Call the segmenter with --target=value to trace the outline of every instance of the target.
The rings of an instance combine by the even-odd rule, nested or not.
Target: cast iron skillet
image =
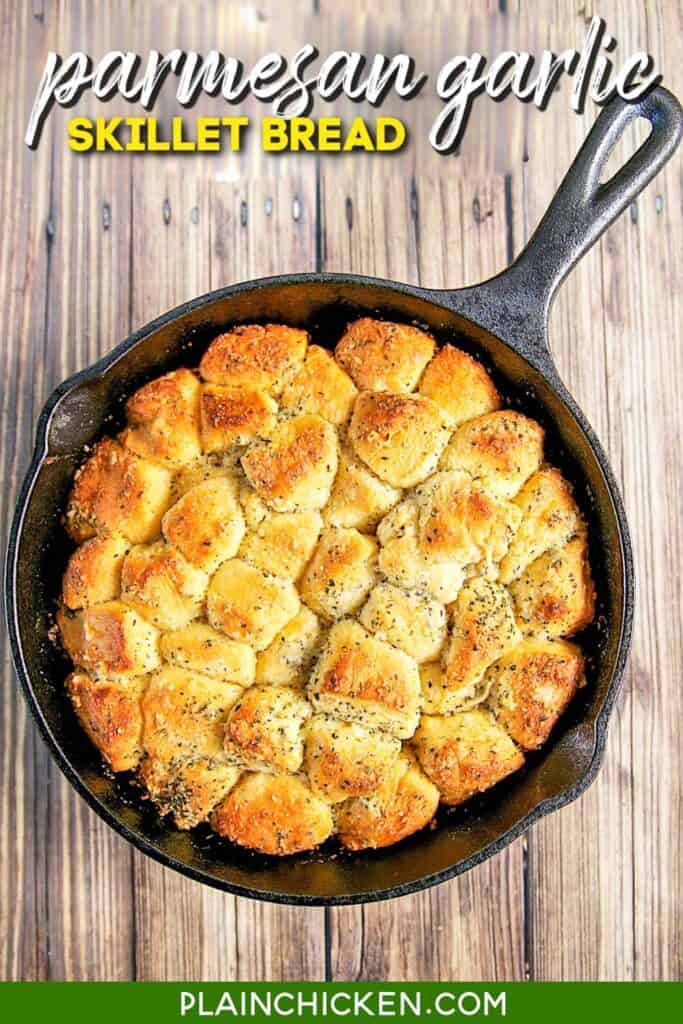
[[[11,530],[6,569],[8,623],[15,666],[33,716],[63,772],[96,813],[139,849],[191,878],[242,895],[284,903],[337,904],[377,900],[418,890],[462,873],[503,848],[539,818],[575,799],[593,780],[601,763],[607,726],[623,674],[631,636],[634,578],[627,523],[614,477],[598,439],[558,377],[547,346],[547,321],[553,295],[570,268],[638,194],[673,153],[683,132],[682,108],[671,94],[659,88],[633,106],[614,100],[601,114],[527,248],[507,271],[481,285],[454,291],[437,291],[357,276],[317,274],[278,277],[234,285],[186,303],[141,329],[97,364],[67,380],[52,394],[39,420],[35,453],[20,494]],[[348,854],[331,842],[314,854],[277,860],[245,852],[200,830],[184,834],[158,818],[132,786],[109,775],[75,719],[62,685],[69,667],[48,634],[69,546],[60,519],[71,480],[86,445],[120,425],[123,399],[146,380],[180,364],[195,365],[209,340],[229,325],[249,321],[280,321],[307,326],[318,343],[333,346],[348,319],[367,313],[424,324],[441,340],[449,339],[476,353],[490,370],[509,403],[520,405],[546,426],[550,457],[573,482],[582,508],[588,512],[592,563],[598,591],[599,616],[581,640],[590,657],[589,680],[544,747],[523,770],[466,808],[440,812],[436,826],[383,851]],[[650,136],[626,165],[606,184],[599,183],[607,157],[628,124],[638,116],[652,124]]]

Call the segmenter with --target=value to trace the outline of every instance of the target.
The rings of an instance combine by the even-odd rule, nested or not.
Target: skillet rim
[[[594,723],[594,746],[591,761],[578,781],[560,792],[542,800],[500,836],[471,855],[437,872],[384,888],[347,894],[313,895],[255,889],[219,878],[175,858],[127,826],[85,784],[52,732],[34,692],[19,633],[19,617],[16,597],[20,539],[37,478],[48,455],[48,434],[54,411],[62,399],[85,382],[101,378],[139,343],[165,325],[212,302],[245,292],[289,285],[311,284],[372,286],[421,299],[437,307],[460,315],[481,330],[481,325],[457,309],[457,291],[436,290],[380,278],[352,274],[313,272],[271,276],[238,282],[188,300],[147,323],[91,365],[71,375],[51,392],[38,418],[34,448],[16,502],[9,534],[4,571],[5,612],[13,666],[31,715],[54,760],[71,785],[106,824],[138,850],[165,866],[212,888],[253,899],[285,905],[314,906],[338,906],[377,902],[421,891],[458,876],[503,850],[543,817],[575,801],[594,782],[603,760],[609,721],[620,691],[631,646],[635,585],[632,549],[625,509],[613,471],[595,432],[556,372],[548,347],[520,346],[483,327],[504,346],[523,358],[539,372],[555,396],[563,403],[587,439],[610,498],[619,544],[622,596],[622,621],[607,689]]]

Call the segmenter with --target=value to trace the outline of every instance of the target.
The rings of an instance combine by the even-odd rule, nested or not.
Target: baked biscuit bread
[[[584,533],[584,525],[570,486],[557,469],[546,467],[534,474],[524,485],[515,499],[515,503],[521,511],[521,522],[506,554],[500,562],[500,578],[503,583],[509,584],[520,576],[526,567],[548,550],[561,547],[576,534]]]
[[[328,500],[337,468],[337,440],[334,428],[319,416],[301,415],[282,422],[272,438],[262,442],[255,442],[241,459],[243,469],[250,484],[264,501],[275,510],[283,512],[322,508]]]
[[[74,551],[69,560],[62,582],[62,600],[67,609],[75,610],[115,599],[119,595],[121,587],[121,572],[123,561],[130,548],[130,542],[120,535],[113,534],[93,537]]]
[[[310,345],[303,365],[297,374],[285,387],[281,399],[282,408],[291,414],[308,413],[318,415],[336,426],[340,426],[348,420],[357,394],[357,389],[352,380],[328,351],[316,345]]]
[[[483,561],[498,563],[504,556],[517,530],[521,517],[519,510],[514,504],[495,497],[472,481],[466,473],[455,471],[443,471],[435,474],[416,490],[418,509],[418,544],[424,555],[434,561],[452,561],[464,567],[478,564]]]
[[[295,775],[271,775],[267,773],[246,773],[214,812],[213,825],[218,833],[234,842],[265,854],[288,855],[312,849],[324,842],[332,833],[334,826],[330,805],[315,795],[304,781]]]
[[[384,847],[396,843],[424,827],[431,821],[437,809],[439,801],[439,790],[427,777],[410,754],[403,752],[395,763],[393,769],[383,783],[374,793],[361,797],[352,798],[342,803],[337,812],[336,821],[342,844],[352,850]]]
[[[79,720],[93,743],[99,750],[114,772],[136,769],[142,755],[142,717],[140,701],[147,685],[148,676],[132,676],[95,679],[83,671],[74,671],[67,678],[66,687]]]
[[[236,446],[244,445],[260,437],[267,436],[276,424],[277,403],[265,392],[205,383],[201,388],[200,407],[201,446],[204,453],[225,452]]]
[[[419,388],[420,393],[437,403],[443,410],[451,426],[455,427],[470,420],[500,408],[500,399],[494,384],[483,366],[473,357],[451,345],[444,345],[438,351],[425,370]]]
[[[219,336],[211,342],[200,363],[200,373],[203,380],[209,383],[228,387],[248,389],[278,395],[303,364],[308,343],[308,335],[305,331],[279,324],[258,325],[252,324],[237,327]]]
[[[509,499],[514,497],[528,478],[538,470],[543,460],[544,432],[539,424],[516,411],[505,410],[489,413],[465,423],[456,430],[442,456],[440,466],[444,469],[465,471],[486,491],[500,498]]]
[[[323,521],[319,512],[312,510],[284,513],[271,511],[253,492],[246,511],[249,525],[239,551],[239,557],[259,568],[275,575],[294,580],[299,578],[310,558],[322,529]],[[255,512],[254,505],[260,506],[259,513]]]
[[[380,545],[378,563],[381,572],[389,582],[406,589],[423,590],[441,603],[447,604],[455,600],[465,578],[464,567],[457,561],[438,558],[427,548],[419,543],[419,508],[414,496],[397,505],[380,523],[377,530],[377,538]]]
[[[356,723],[321,715],[314,715],[307,727],[306,732],[304,768],[314,793],[332,803],[338,803],[351,797],[372,795],[388,778],[401,753],[401,741],[385,732],[366,729]]]
[[[302,726],[311,714],[311,707],[307,700],[296,690],[283,686],[256,685],[248,688],[231,710],[226,723],[224,745],[229,762],[247,769],[294,773],[300,768],[303,757]]]
[[[217,476],[206,480],[187,490],[166,513],[162,521],[162,532],[169,544],[174,546],[189,563],[208,574],[214,573],[221,563],[233,557],[237,554],[245,532],[245,525],[241,507],[235,495],[235,486],[229,478]]]
[[[205,622],[195,621],[182,628],[165,633],[161,636],[159,646],[162,658],[171,665],[177,667],[206,674],[240,686],[249,686],[254,682],[256,670],[256,654],[251,646],[228,638],[225,634],[214,629]]]
[[[381,391],[397,393],[407,393],[414,390],[425,367],[432,357],[435,349],[434,339],[426,332],[410,325],[391,323],[370,318],[362,318],[351,323],[336,346],[335,355],[338,362],[348,373],[361,391]]]
[[[444,414],[438,405],[427,398],[417,395],[407,395],[392,393],[363,392],[357,397],[350,423],[349,438],[356,454],[380,479],[394,487],[411,487],[426,479],[435,469],[442,451],[448,441],[449,435]]]
[[[441,661],[425,663],[420,666],[420,676],[422,696],[422,715],[450,715],[463,710],[469,710],[482,702],[482,679],[464,688],[448,686]]]
[[[449,642],[443,658],[443,680],[448,689],[466,699],[471,695],[473,689],[491,664],[517,645],[521,638],[521,634],[516,624],[513,606],[507,589],[494,581],[481,577],[469,579],[461,590],[451,609],[452,622]]]
[[[66,527],[72,539],[79,543],[97,534],[119,532],[133,543],[144,543],[158,535],[162,517],[171,502],[171,475],[169,470],[160,465],[139,457],[111,438],[105,438],[95,448],[92,454],[76,474],[66,510]]]
[[[118,599],[89,607],[75,613],[70,613],[64,608],[58,609],[57,622],[65,649],[74,663],[97,677],[107,677],[123,675],[142,675],[157,668],[160,664],[159,643],[159,631],[128,604]]]
[[[66,510],[65,525],[75,546],[65,567],[56,625],[73,666],[65,687],[85,731],[113,771],[133,771],[153,803],[182,830],[207,822],[225,840],[273,856],[312,850],[333,835],[350,850],[387,846],[429,825],[439,802],[457,806],[522,767],[525,751],[541,748],[584,679],[583,651],[568,640],[593,618],[596,603],[588,556],[588,531],[569,482],[545,460],[543,428],[521,411],[507,409],[482,363],[417,326],[366,317],[349,325],[333,353],[319,325],[312,345],[305,330],[280,324],[244,324],[226,330],[206,347],[198,368],[179,368],[145,384],[126,402],[124,430],[95,444],[74,479]]]
[[[200,457],[202,451],[199,430],[199,400],[200,384],[195,374],[186,369],[179,369],[151,381],[138,390],[126,403],[126,414],[128,426],[122,433],[121,438],[126,447],[143,458],[159,461],[172,467],[178,464],[186,464]]]
[[[140,776],[162,813],[172,812],[178,827],[191,827],[207,817],[215,805],[237,781],[240,772],[229,764],[222,748],[224,725],[230,708],[243,692],[239,687],[202,674],[166,666],[153,675],[142,699],[144,758],[140,767]]]
[[[423,716],[413,739],[413,746],[423,770],[440,792],[442,801],[450,806],[460,804],[476,794],[485,791],[522,766],[525,758],[507,733],[486,710],[474,709],[447,716]]]
[[[299,599],[294,585],[289,581],[260,570],[240,559],[232,559],[222,564],[212,578],[208,588],[207,601],[207,615],[209,623],[232,639],[249,644],[257,651],[267,648],[278,633],[299,611]]]
[[[165,666],[152,676],[141,700],[143,720],[143,742],[146,757],[158,763],[157,767],[175,767],[178,763],[199,758],[221,758],[223,754],[224,729],[229,710],[241,698],[242,688],[203,674],[169,666]]]
[[[446,638],[446,612],[444,606],[426,594],[415,590],[409,590],[384,582],[374,587],[359,615],[359,620],[366,629],[377,637],[404,651],[419,663],[431,661],[438,657]]]
[[[242,449],[236,449],[232,452],[222,453],[216,456],[204,456],[185,465],[175,468],[171,480],[171,504],[175,504],[184,494],[198,485],[219,477],[225,480],[229,484],[233,494],[237,495],[238,483],[234,464]]]
[[[303,601],[317,614],[325,619],[334,620],[353,614],[362,605],[376,579],[377,544],[374,539],[352,529],[326,527],[323,531],[312,558],[300,582],[300,591]]]
[[[422,693],[422,715],[452,715],[462,711],[468,711],[483,705],[490,691],[497,662],[489,670],[469,684],[462,686],[454,685],[447,678],[440,661],[420,665],[420,674]]]
[[[420,693],[419,673],[416,662],[402,652],[372,636],[356,622],[347,620],[333,626],[313,672],[308,689],[309,698],[316,711],[373,728],[381,729],[399,738],[407,738],[414,732],[419,715]]]
[[[124,559],[121,574],[121,598],[160,630],[180,629],[201,614],[208,583],[208,575],[188,563],[174,548],[162,541],[158,541],[151,544],[133,546]]]
[[[302,687],[306,682],[321,639],[321,627],[317,616],[303,604],[298,614],[287,623],[272,641],[269,646],[258,655],[256,670],[256,680],[261,683]]]
[[[595,610],[595,592],[590,573],[587,542],[583,536],[579,536],[559,550],[551,550],[534,561],[510,587],[519,626],[526,635],[540,635],[550,637],[568,637],[582,629],[593,619]]]
[[[499,723],[519,746],[527,750],[537,749],[545,743],[552,729],[583,681],[584,660],[580,649],[573,643],[540,639],[529,639],[522,642],[490,668],[487,704]]]
[[[340,451],[338,470],[329,500],[324,509],[326,521],[331,525],[356,529],[366,532],[374,530],[381,518],[400,500],[402,491],[382,481],[347,449]]]
[[[217,757],[197,757],[170,765],[147,759],[142,763],[139,774],[150,795],[158,807],[161,814],[171,814],[177,827],[181,829],[189,829],[207,819],[213,809],[235,785],[242,774],[240,769]]]

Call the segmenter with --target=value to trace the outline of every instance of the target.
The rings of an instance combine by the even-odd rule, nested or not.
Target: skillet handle
[[[666,89],[658,87],[633,104],[616,97],[605,106],[592,128],[545,214],[527,245],[508,269],[483,284],[448,292],[448,302],[456,310],[528,354],[535,352],[548,362],[547,327],[551,304],[558,287],[572,268],[609,226],[631,203],[674,153],[683,133],[683,111],[677,99]],[[640,147],[609,181],[601,183],[601,175],[611,152],[631,122],[640,117],[649,121],[652,130]]]

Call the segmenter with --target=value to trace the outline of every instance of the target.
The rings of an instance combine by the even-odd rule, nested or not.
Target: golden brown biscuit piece
[[[184,761],[199,758],[216,758],[225,760],[223,750],[224,727],[230,709],[242,695],[241,687],[205,675],[166,665],[153,675],[142,700],[143,722],[143,742],[147,757],[158,763],[157,770],[164,765],[171,769]]]
[[[428,779],[412,756],[404,751],[396,761],[391,772],[380,787],[371,795],[349,799],[340,806],[336,816],[337,826],[342,843],[348,848],[353,850],[384,847],[400,841],[427,825],[436,812],[439,800],[439,792],[435,785]]]
[[[458,690],[450,689],[445,680],[442,666],[439,661],[420,665],[420,676],[422,695],[422,715],[441,715],[452,714],[458,711],[470,709],[483,701],[483,694],[478,694],[476,683],[464,698]]]
[[[459,427],[449,442],[441,458],[440,467],[444,469],[465,471],[485,490],[500,498],[507,499],[513,498],[527,479],[537,471],[543,460],[544,431],[538,423],[515,411],[507,410],[493,412],[470,421]]]
[[[390,583],[382,582],[373,588],[359,616],[359,620],[364,627],[379,639],[383,640],[404,651],[419,663],[431,661],[438,657],[446,637],[446,613],[443,605],[420,591],[402,589]]]
[[[171,466],[191,462],[201,455],[199,432],[199,395],[200,385],[196,376],[189,369],[179,369],[151,381],[136,392],[126,403],[126,415],[129,426],[122,433],[121,438],[126,447],[142,458],[160,461]]]
[[[124,560],[121,575],[121,598],[160,630],[180,629],[201,614],[208,583],[208,576],[185,560],[177,550],[163,541],[133,546]]]
[[[252,492],[262,510],[260,518],[252,514],[250,524],[239,551],[239,557],[259,568],[278,576],[294,580],[299,578],[312,554],[318,539],[323,523],[321,515],[313,510],[285,513],[273,512]],[[249,504],[254,505],[253,499]]]
[[[298,614],[285,625],[268,647],[258,655],[256,671],[256,681],[260,683],[295,686],[303,686],[307,680],[309,671],[317,651],[321,635],[320,623],[316,615],[303,605]]]
[[[382,480],[394,487],[410,487],[424,481],[435,469],[449,437],[444,415],[440,407],[429,399],[421,396],[370,392],[363,392],[357,397],[350,423],[349,439],[357,456]]]
[[[222,564],[210,582],[207,597],[207,614],[210,625],[226,634],[231,639],[250,644],[258,651],[265,649],[285,625],[298,613],[300,604],[296,589],[291,582],[262,571],[240,559],[232,559]]]
[[[401,490],[390,486],[382,481],[376,476],[348,450],[341,450],[338,471],[335,479],[330,498],[324,510],[325,519],[331,525],[368,531],[372,531],[380,520],[401,498]]]
[[[267,436],[276,424],[277,404],[267,393],[243,388],[228,388],[212,384],[203,384],[201,388],[200,406],[201,446],[205,453],[225,452],[238,445],[245,445],[259,437]]]
[[[160,663],[158,630],[124,602],[116,600],[99,604],[71,614],[61,607],[57,614],[57,621],[64,646],[74,663],[99,678],[123,675],[143,675],[157,668]]]
[[[418,668],[414,660],[402,652],[373,637],[355,621],[347,620],[333,626],[316,665],[308,687],[309,698],[317,712],[352,721],[369,728],[379,728],[399,738],[409,738],[413,733],[418,723],[421,693]]]
[[[242,775],[240,769],[216,757],[198,757],[174,765],[147,759],[142,763],[139,774],[151,797],[163,815],[171,813],[178,828],[189,829],[206,820],[213,809],[232,789]]]
[[[517,645],[521,639],[521,634],[515,622],[515,615],[510,596],[506,588],[484,577],[478,577],[467,581],[461,590],[452,609],[452,623],[451,636],[443,661],[445,686],[467,702],[475,695],[473,689],[491,664]]]
[[[348,420],[357,394],[357,390],[352,380],[337,363],[331,354],[319,346],[311,345],[307,351],[305,362],[300,370],[285,388],[282,395],[282,408],[293,414],[310,413],[320,416],[336,426],[340,426]]]
[[[300,582],[300,593],[303,601],[317,614],[329,620],[334,620],[351,614],[362,605],[376,579],[377,545],[374,539],[355,530],[327,526],[323,531],[312,558]]]
[[[550,637],[570,636],[582,629],[592,620],[595,610],[595,591],[591,577],[586,539],[582,536],[574,539],[562,549],[550,551],[534,561],[510,587],[519,626],[526,635],[538,634]]]
[[[537,471],[524,485],[514,501],[522,513],[521,522],[507,553],[500,563],[500,578],[502,582],[509,583],[518,578],[529,564],[551,549],[561,547],[576,534],[584,531],[583,521],[574,499],[570,485],[557,469],[548,467]]]
[[[256,667],[256,656],[252,648],[246,644],[231,640],[222,633],[212,629],[206,622],[193,622],[183,628],[165,633],[160,640],[160,652],[163,659],[173,666],[217,677],[227,682],[244,687],[250,686],[254,682]]]
[[[379,568],[391,583],[409,589],[423,589],[440,603],[449,603],[455,600],[464,580],[463,567],[458,562],[432,558],[420,545],[418,534],[419,513],[416,501],[410,498],[396,506],[380,523],[377,532],[377,537],[380,544],[379,559]]]
[[[171,494],[173,503],[178,501],[183,495],[196,486],[212,479],[223,478],[228,482],[235,494],[237,494],[237,487],[235,465],[239,449],[235,449],[235,452],[218,456],[206,456],[178,468],[173,473],[171,484]]]
[[[120,535],[105,535],[92,538],[84,543],[71,555],[63,578],[62,589],[63,604],[69,609],[74,610],[115,599],[119,595],[122,562],[130,547],[130,542]]]
[[[338,719],[317,715],[309,722],[306,732],[304,767],[312,789],[315,794],[332,803],[337,803],[350,797],[370,795],[381,786],[391,771],[400,754],[401,741],[378,730],[368,730],[354,723],[349,723]]]
[[[432,357],[435,349],[434,339],[428,333],[410,325],[382,321],[370,318],[362,318],[348,325],[347,330],[336,346],[335,357],[362,390],[407,393],[414,390],[425,367]]]
[[[304,509],[320,509],[327,502],[337,469],[337,438],[335,429],[319,416],[303,415],[284,421],[270,440],[254,443],[242,458],[241,463],[249,482],[265,502],[277,511],[298,511]]]
[[[120,533],[133,543],[142,543],[158,536],[162,517],[171,501],[170,489],[171,475],[167,469],[150,461],[142,459],[112,439],[107,438],[98,443],[90,457],[77,473],[67,506],[66,525],[70,535],[78,544],[98,533]]]
[[[142,754],[142,715],[140,701],[147,684],[148,676],[135,676],[96,680],[85,672],[73,671],[66,680],[66,687],[79,720],[91,740],[114,771],[127,771],[136,768]]]
[[[304,360],[308,343],[308,332],[280,324],[257,325],[251,324],[236,327],[213,340],[200,362],[200,374],[205,381],[227,387],[246,388],[256,391],[267,391],[277,396],[286,384],[300,368]]]
[[[286,855],[313,849],[325,841],[333,831],[333,820],[329,805],[312,793],[310,789],[301,779],[291,775],[277,776],[259,772],[245,774],[226,798],[216,809],[212,824],[219,834],[239,844],[266,854]]]
[[[537,749],[544,744],[558,719],[569,703],[583,679],[584,665],[582,653],[576,645],[568,642],[532,639],[524,641],[492,666],[487,674],[490,678],[487,704],[499,723],[519,746],[526,750]]]
[[[482,562],[497,563],[505,555],[519,525],[521,513],[515,504],[497,498],[482,490],[464,472],[444,471],[435,474],[416,490],[415,496],[419,511],[418,530],[418,544],[425,556],[434,561],[452,561],[464,567]]]
[[[444,345],[438,351],[427,367],[420,383],[419,392],[440,405],[445,412],[452,427],[500,408],[500,398],[490,377],[482,365],[472,356],[450,345]]]
[[[424,716],[412,742],[423,770],[440,791],[442,801],[450,806],[460,804],[476,794],[485,791],[522,766],[524,762],[524,755],[487,710],[476,709],[449,716]]]
[[[470,710],[485,702],[490,686],[490,681],[488,672],[466,687],[452,687],[446,679],[442,666],[438,661],[419,666],[422,690],[422,711],[424,715],[451,715],[461,711]]]
[[[227,757],[231,763],[253,770],[267,770],[275,772],[295,772],[300,768],[303,758],[303,743],[302,726],[311,713],[310,703],[299,692],[289,687],[261,685],[248,688],[231,710],[226,724],[224,744]]]
[[[220,746],[226,714],[239,693],[239,688],[199,675],[169,668],[158,674],[143,701],[144,729],[143,736],[147,754],[140,766],[140,777],[163,814],[172,813],[179,828],[189,828],[203,820],[238,780],[241,770],[229,764]]]
[[[245,533],[245,524],[240,504],[236,497],[234,484],[228,478],[217,476],[190,488],[166,513],[162,522],[162,532],[167,541],[176,548],[189,563],[206,573],[213,574],[222,562],[236,555]]]

